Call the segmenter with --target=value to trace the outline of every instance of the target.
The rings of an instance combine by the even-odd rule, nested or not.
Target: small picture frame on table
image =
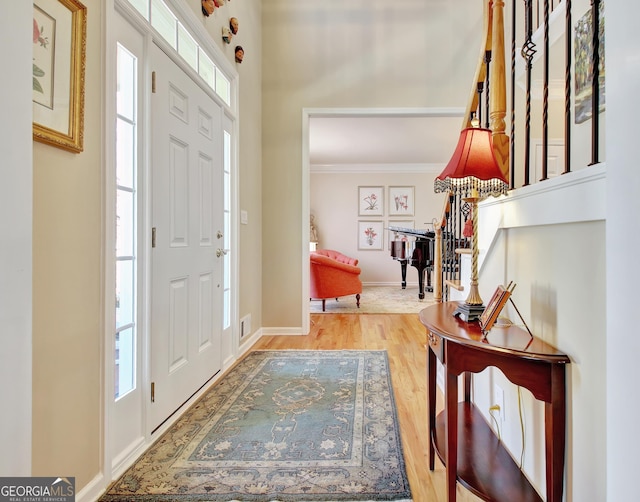
[[[493,326],[504,306],[511,295],[511,290],[507,289],[503,285],[499,285],[496,289],[491,298],[484,311],[480,317],[479,321],[481,329],[484,333],[488,332]]]

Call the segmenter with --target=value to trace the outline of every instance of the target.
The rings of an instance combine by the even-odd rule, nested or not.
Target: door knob
[[[216,256],[219,257],[220,257],[227,254],[228,252],[228,250],[219,248],[216,251]]]

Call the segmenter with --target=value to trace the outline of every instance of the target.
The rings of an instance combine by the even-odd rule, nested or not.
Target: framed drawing
[[[394,227],[407,228],[414,229],[414,220],[396,220],[398,221],[388,220],[388,227]],[[396,233],[389,229],[388,242],[388,246],[390,251],[392,248],[392,243],[396,237]],[[402,239],[403,236],[408,240],[416,240],[412,237],[408,237],[405,235],[398,234],[398,239]]]
[[[358,186],[359,216],[382,216],[384,213],[384,187],[380,186]]]
[[[383,235],[384,229],[382,221],[358,221],[358,250],[383,250]]]
[[[77,0],[33,0],[33,88],[32,92],[33,112],[33,136],[34,140],[77,153],[83,150],[85,57],[86,53],[86,7]]]
[[[414,216],[414,186],[406,186],[404,187],[397,186],[393,187],[389,187],[389,216]]]

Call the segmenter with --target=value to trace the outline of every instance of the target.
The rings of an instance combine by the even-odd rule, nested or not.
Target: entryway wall
[[[414,169],[412,173],[398,165],[397,171],[376,172],[376,166],[371,166],[371,170],[359,170],[345,168],[340,172],[317,172],[312,168],[310,176],[310,214],[314,216],[314,221],[319,237],[318,248],[334,249],[359,260],[359,265],[362,269],[361,278],[364,284],[379,285],[394,285],[400,283],[400,265],[390,257],[389,241],[394,235],[387,230],[388,225],[432,230],[432,220],[441,216],[445,196],[433,192],[433,179],[440,173],[427,168]],[[389,187],[414,187],[415,202],[413,216],[391,216],[389,209]],[[359,190],[361,186],[383,187],[382,216],[359,216]],[[382,249],[359,249],[358,232],[359,227],[358,222],[383,222]],[[417,284],[417,272],[411,268],[407,274],[408,284]]]

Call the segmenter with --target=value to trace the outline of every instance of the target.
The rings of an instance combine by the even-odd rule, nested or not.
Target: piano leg
[[[406,289],[407,281],[406,283],[407,264],[407,260],[400,260],[401,270],[402,281],[401,284],[402,289]]]
[[[419,291],[419,299],[424,299],[425,295],[424,283],[425,273],[425,268],[418,268],[416,267],[418,271]]]
[[[426,281],[427,279],[426,290],[428,292],[433,292],[433,287],[431,283],[432,268],[433,267],[429,266],[425,269],[426,271]]]

